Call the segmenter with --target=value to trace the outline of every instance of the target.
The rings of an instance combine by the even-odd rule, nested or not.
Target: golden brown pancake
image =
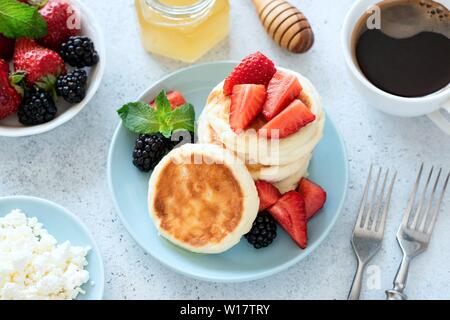
[[[258,211],[259,201],[256,189],[252,179],[241,160],[224,149],[214,145],[188,144],[172,151],[162,160],[152,174],[149,185],[149,210],[157,228],[164,237],[178,245],[194,252],[213,253],[223,252],[237,243],[242,236],[249,231]]]

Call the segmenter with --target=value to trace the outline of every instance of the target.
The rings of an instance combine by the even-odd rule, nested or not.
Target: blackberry
[[[84,98],[86,94],[86,90],[87,76],[86,71],[80,69],[76,69],[66,75],[58,77],[56,84],[56,92],[58,96],[62,96],[67,102],[72,103],[77,103],[81,102]]]
[[[245,237],[249,243],[253,245],[255,249],[260,249],[269,246],[277,236],[277,226],[275,221],[273,217],[267,212],[263,212],[258,215],[251,228],[250,232],[245,235]]]
[[[21,104],[18,110],[18,117],[21,124],[28,125],[36,125],[45,123],[50,121],[54,119],[57,113],[57,109],[53,100],[50,94],[40,89],[34,89],[30,90],[26,90]]]
[[[147,172],[151,171],[172,148],[170,139],[165,138],[161,133],[157,133],[150,135],[139,135],[135,143],[135,147],[133,153],[133,164],[142,171]]]
[[[62,44],[60,52],[61,56],[65,62],[67,62],[70,66],[80,68],[86,67],[90,67],[98,63],[99,59],[99,55],[95,49],[94,44],[90,38],[82,36],[73,36],[68,39],[68,41]]]

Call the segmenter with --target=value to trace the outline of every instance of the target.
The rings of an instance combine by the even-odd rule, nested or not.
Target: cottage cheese
[[[73,246],[67,241],[59,245],[55,238],[44,229],[42,224],[38,222],[37,218],[29,218],[19,210],[14,210],[4,217],[0,217],[0,300],[23,299],[75,299],[79,293],[84,294],[81,286],[89,280],[89,272],[84,269],[87,264],[86,255],[91,248],[87,247]]]

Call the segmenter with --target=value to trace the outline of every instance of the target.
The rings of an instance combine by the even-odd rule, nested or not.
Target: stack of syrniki
[[[257,133],[267,122],[262,115],[257,116],[249,128],[241,132],[235,132],[230,125],[230,109],[232,97],[224,94],[224,82],[220,83],[213,89],[208,98],[207,103],[199,118],[198,125],[198,134],[199,142],[217,144],[231,151],[245,162],[246,166],[254,180],[264,180],[272,183],[283,193],[296,189],[301,178],[306,176],[313,150],[322,137],[325,119],[320,97],[315,88],[308,79],[297,73],[285,70],[277,72],[287,73],[296,76],[302,88],[298,99],[302,101],[315,116],[315,120],[294,133],[279,139],[273,138],[269,139]]]
[[[319,96],[311,83],[298,73],[275,67],[274,63],[258,51],[246,57],[233,70],[227,78],[213,89],[200,116],[197,133],[200,143],[184,145],[169,152],[155,167],[149,182],[149,211],[158,231],[171,242],[188,250],[201,253],[219,253],[227,250],[239,242],[242,236],[257,249],[269,246],[276,237],[276,221],[291,237],[301,249],[307,248],[308,230],[307,224],[321,209],[326,201],[326,192],[319,185],[305,178],[313,151],[323,134],[325,117]],[[181,112],[175,108],[173,120],[182,121]]]

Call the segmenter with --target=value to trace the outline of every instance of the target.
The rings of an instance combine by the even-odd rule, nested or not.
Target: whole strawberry
[[[66,68],[64,62],[58,53],[46,48],[40,46],[33,40],[23,38],[17,40],[16,43],[14,55],[14,69],[17,71],[22,71],[26,73],[25,78],[26,82],[29,86],[33,86],[38,82],[46,82],[48,78],[55,78],[62,74],[66,74]]]
[[[68,40],[72,36],[80,35],[81,28],[80,23],[80,19],[77,13],[71,5],[66,0],[49,0],[44,7],[39,10],[39,12],[47,22],[48,29],[48,33],[46,36],[39,40],[42,45],[55,51],[59,51],[62,44]]]
[[[234,68],[234,69],[225,81],[223,86],[224,94],[228,96],[231,95],[234,86],[241,84],[261,84],[267,86],[269,82],[275,73],[276,69],[274,63],[264,55],[260,52],[256,52],[244,58],[238,66]]]
[[[0,58],[0,119],[4,119],[11,114],[17,111],[21,102],[22,98],[15,88],[10,82],[9,75],[9,66],[7,62]]]
[[[0,58],[3,59],[9,60],[12,56],[14,51],[14,40],[12,39],[7,38],[3,35],[0,32]]]

